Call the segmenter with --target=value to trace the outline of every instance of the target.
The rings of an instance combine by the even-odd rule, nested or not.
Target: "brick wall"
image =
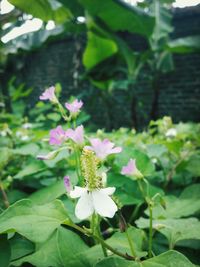
[[[83,79],[78,81],[75,76],[80,76],[83,72],[83,68],[81,64],[81,56],[85,43],[84,39],[76,39],[73,37],[51,43],[37,51],[30,54],[23,59],[25,63],[24,67],[18,74],[18,78],[29,86],[34,87],[34,92],[30,99],[31,104],[37,101],[39,95],[44,88],[57,82],[61,82],[63,89],[63,99],[67,98],[71,95],[78,95],[85,101],[85,108],[92,116],[92,121],[100,127],[104,127],[108,129],[132,125],[134,115],[132,109],[133,103],[130,102],[130,96],[126,91],[120,90],[115,91],[113,95],[105,97],[101,91],[91,86],[89,82]],[[187,55],[174,55],[175,71],[162,76],[159,84],[161,89],[158,112],[159,116],[170,115],[176,123],[178,120],[187,121],[199,121],[200,95],[200,54],[189,54]],[[200,4],[198,7],[181,9],[174,10],[173,24],[175,28],[171,38],[174,38],[200,34]],[[135,100],[139,127],[147,124],[149,120],[149,114],[153,96],[148,79],[142,76],[137,84],[134,88],[136,95]],[[129,38],[131,46],[140,49],[145,48],[147,44],[140,37],[130,36],[124,33],[124,38]]]

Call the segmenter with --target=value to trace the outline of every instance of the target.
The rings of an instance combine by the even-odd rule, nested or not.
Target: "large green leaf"
[[[104,259],[95,265],[95,267],[175,267],[173,266],[182,267],[195,267],[184,255],[176,251],[169,251],[160,255],[144,261],[142,262],[136,262],[128,261],[124,259],[117,257],[112,257]]]
[[[109,39],[103,38],[99,36],[92,32],[88,32],[88,40],[86,49],[83,56],[83,62],[86,68],[89,69],[93,67],[102,61],[116,53],[118,50],[117,46],[115,42]]]
[[[33,203],[41,205],[52,201],[59,197],[65,193],[66,193],[66,189],[64,185],[63,180],[61,181],[59,181],[50,186],[43,188],[33,193],[30,197]]]
[[[127,31],[143,35],[148,36],[153,32],[154,19],[142,10],[143,9],[133,7],[127,4],[123,1],[105,0],[107,1],[97,0],[80,0],[80,2],[91,15],[99,18],[110,27],[110,29],[116,32],[119,31]]]
[[[198,35],[196,36],[192,36],[184,37],[172,40],[169,41],[167,45],[168,48],[171,52],[176,53],[189,53],[193,52],[200,51],[200,36]]]
[[[83,242],[79,236],[73,232],[62,227],[59,227],[46,242],[37,245],[35,253],[27,256],[14,262],[14,266],[20,266],[22,263],[27,262],[32,264],[35,266],[45,267],[49,266],[56,267],[80,267],[91,266],[85,257],[83,259],[82,253],[88,249],[87,245]]]
[[[48,239],[52,232],[56,229],[62,224],[66,223],[69,224],[70,222],[68,215],[61,201],[56,199],[54,202],[46,204],[41,206],[33,204],[31,200],[25,199],[19,201],[12,205],[0,215],[0,233],[5,233],[16,232],[25,237],[31,241],[36,242],[43,242]]]
[[[176,251],[169,251],[157,256],[143,262],[142,265],[142,266],[147,267],[175,267],[173,266],[182,267],[195,267],[184,255]]]
[[[39,18],[46,22],[50,21],[48,20],[53,20],[57,22],[58,23],[62,23],[71,18],[72,16],[71,12],[66,8],[61,5],[58,1],[54,0],[36,0],[38,1],[31,0],[27,1],[21,0],[9,0],[9,2],[18,8],[27,13],[33,15],[33,17]]]

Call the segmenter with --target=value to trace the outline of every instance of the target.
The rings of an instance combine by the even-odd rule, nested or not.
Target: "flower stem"
[[[125,231],[126,235],[130,248],[131,252],[133,257],[136,257],[136,255],[133,243],[131,238],[128,232],[128,227]]]
[[[149,212],[149,239],[148,254],[149,258],[153,257],[152,256],[152,245],[153,229],[153,212],[151,203],[148,204]]]
[[[145,192],[142,185],[140,180],[138,180],[138,185],[141,192],[144,198],[144,199],[148,206],[149,214],[149,233],[148,250],[148,255],[150,259],[152,256],[152,249],[153,233],[153,211],[152,207],[153,203],[153,199],[150,198],[149,193],[149,184],[147,180],[145,178],[144,181],[146,183],[147,187],[147,195]]]
[[[9,201],[6,193],[0,180],[0,190],[2,194],[4,204],[7,209],[9,206]]]
[[[94,238],[101,244],[110,251],[119,256],[126,259],[127,260],[134,260],[134,257],[130,255],[122,253],[117,250],[106,243],[104,240],[97,236],[92,233],[91,232],[89,229],[85,229],[84,227],[84,229],[81,227],[75,224],[71,224],[68,226],[70,226],[81,232],[86,235],[91,236]]]

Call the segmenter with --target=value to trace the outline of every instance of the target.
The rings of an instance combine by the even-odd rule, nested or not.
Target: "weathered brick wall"
[[[129,95],[126,91],[120,90],[115,91],[113,96],[105,97],[100,90],[96,89],[86,80],[77,80],[75,76],[80,76],[83,72],[83,68],[81,64],[81,55],[86,41],[73,38],[69,38],[51,43],[39,50],[34,52],[26,57],[24,67],[19,74],[19,78],[29,86],[34,87],[34,92],[31,97],[31,103],[37,101],[38,97],[45,87],[60,82],[63,88],[63,99],[67,98],[71,95],[76,95],[84,99],[86,111],[91,114],[93,122],[100,127],[113,128],[117,128],[123,126],[131,126],[133,122],[133,113]],[[176,122],[180,120],[185,121],[191,120],[196,122],[200,119],[199,115],[200,101],[200,54],[190,54],[186,55],[174,55],[175,71],[166,75],[162,75],[160,82],[161,93],[160,94],[158,112],[159,116],[170,115]],[[200,6],[193,8],[188,8],[175,11],[173,22],[175,30],[171,37],[174,38],[200,34]],[[147,124],[149,117],[153,95],[150,87],[149,80],[142,76],[134,90],[136,90],[136,101],[138,121],[139,126]],[[135,47],[145,48],[146,44],[139,38],[131,37],[126,37],[130,39],[130,44]]]

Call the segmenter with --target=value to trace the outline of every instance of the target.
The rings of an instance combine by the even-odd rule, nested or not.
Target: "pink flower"
[[[69,113],[75,114],[79,112],[80,112],[81,107],[83,106],[83,102],[80,100],[79,102],[76,98],[72,103],[65,103],[65,107],[71,112]]]
[[[57,99],[55,93],[55,88],[56,87],[52,86],[50,87],[43,92],[43,94],[38,98],[41,100],[49,100],[53,102],[57,102]]]
[[[50,133],[50,138],[49,143],[52,145],[61,145],[67,138],[66,134],[62,127],[63,126],[57,126],[56,128],[51,130]]]
[[[71,129],[68,129],[66,132],[66,136],[73,140],[76,143],[80,145],[84,143],[84,129],[82,125],[78,126],[75,130]]]
[[[102,160],[104,160],[107,156],[111,154],[119,153],[123,150],[122,149],[121,147],[114,147],[114,143],[110,142],[108,139],[104,139],[102,142],[101,140],[97,138],[92,138],[94,139],[90,139],[91,146],[87,146],[86,148],[91,150],[95,152],[97,157]]]
[[[143,178],[143,176],[141,172],[137,169],[136,164],[136,160],[134,159],[130,159],[127,165],[123,167],[122,166],[121,174],[131,176],[135,176],[137,178]]]
[[[69,176],[65,176],[64,179],[64,184],[66,189],[69,194],[71,190],[71,186],[70,177]]]

